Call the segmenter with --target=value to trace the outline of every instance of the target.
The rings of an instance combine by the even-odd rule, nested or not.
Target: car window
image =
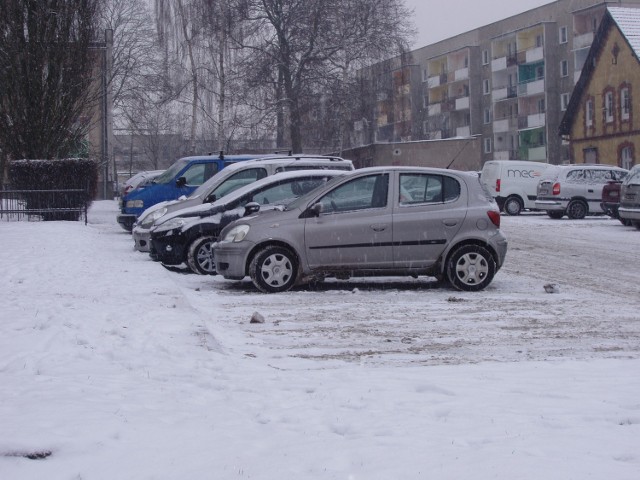
[[[640,185],[640,165],[635,165],[629,172],[625,179],[624,184],[627,185]]]
[[[569,183],[583,182],[585,179],[585,171],[581,169],[575,169],[577,170],[572,170],[568,172],[567,173],[566,178]]]
[[[624,171],[613,170],[612,173],[612,178],[617,181],[621,181],[625,179],[629,173],[630,172]]]
[[[322,197],[319,202],[322,206],[323,213],[350,211],[374,208],[381,208],[387,205],[388,184],[389,180],[388,174],[378,174],[357,178],[339,186]]]
[[[400,178],[399,201],[401,205],[405,205],[427,203],[442,203],[456,200],[460,195],[460,184],[453,178],[446,176],[430,174],[412,174],[401,174]]]
[[[177,161],[163,173],[155,179],[154,183],[161,184],[166,184],[174,182],[176,176],[185,166],[189,161],[186,159],[181,159]]]
[[[266,177],[268,172],[263,168],[252,168],[237,172],[229,177],[213,190],[206,200],[207,202],[211,202],[221,198],[239,188]]]
[[[195,186],[200,185],[213,175],[217,170],[217,165],[213,163],[198,163],[190,166],[181,176],[185,178],[187,185]]]
[[[613,180],[613,175],[611,170],[592,170],[590,171],[591,175],[591,181],[598,183],[605,183],[609,180]]]
[[[297,179],[289,179],[270,186],[258,192],[254,193],[249,200],[264,205],[278,203],[286,203],[290,200],[305,194],[325,183],[326,178],[320,178]]]

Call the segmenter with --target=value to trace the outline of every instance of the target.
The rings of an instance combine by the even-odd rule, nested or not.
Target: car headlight
[[[161,224],[154,227],[154,232],[167,232],[168,235],[171,231],[175,229],[179,229],[188,222],[183,218],[175,218],[169,220],[166,222]]]
[[[243,224],[244,225],[239,225],[232,228],[226,235],[223,240],[225,242],[240,242],[244,240],[250,229],[249,225]]]
[[[165,207],[154,211],[148,214],[141,219],[137,220],[139,225],[144,228],[150,228],[152,224],[166,214],[167,208]]]
[[[144,201],[142,200],[130,200],[126,202],[126,208],[143,208],[144,206]]]

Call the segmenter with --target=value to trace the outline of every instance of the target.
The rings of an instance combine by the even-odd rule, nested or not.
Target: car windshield
[[[182,170],[189,161],[188,159],[184,158],[177,161],[168,169],[163,173],[154,179],[152,183],[159,184],[166,184],[170,183],[174,180],[176,175]]]
[[[640,165],[635,165],[629,172],[624,182],[625,185],[640,185]]]
[[[299,197],[285,206],[284,210],[287,211],[293,210],[299,208],[307,203],[314,194],[315,190],[312,190],[306,194]],[[334,184],[339,182],[342,176],[336,176],[328,181],[324,186],[330,186]]]

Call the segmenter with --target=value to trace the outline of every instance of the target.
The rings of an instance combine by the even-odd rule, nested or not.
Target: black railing
[[[64,220],[78,221],[82,219],[87,223],[87,212],[90,201],[87,192],[83,189],[49,190],[22,190],[0,189],[0,219],[5,220]]]

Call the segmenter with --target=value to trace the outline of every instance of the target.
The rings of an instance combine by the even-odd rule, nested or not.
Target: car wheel
[[[459,290],[470,291],[478,291],[484,289],[492,280],[495,274],[496,266],[494,258],[486,248],[478,245],[464,245],[453,252],[449,258],[447,266],[447,275],[450,282],[453,286]]]
[[[298,266],[296,258],[291,251],[285,248],[276,246],[269,246],[255,254],[250,263],[249,272],[251,278],[255,286],[261,291],[267,293],[274,293],[283,292],[289,290],[296,282]]]
[[[633,226],[634,225],[636,229],[640,230],[640,221],[636,222],[633,222]]]
[[[553,219],[560,219],[564,216],[565,212],[563,211],[552,211],[551,210],[547,211],[547,213],[548,216]]]
[[[567,207],[567,214],[570,219],[584,219],[588,212],[588,206],[584,201],[580,200],[572,200]]]
[[[627,219],[619,218],[619,221],[625,226],[632,226],[632,221],[629,219]]]
[[[520,215],[523,208],[523,204],[519,198],[515,196],[510,196],[512,197],[508,197],[504,205],[503,209],[506,214],[511,216],[515,216]]]
[[[187,264],[193,272],[203,275],[216,275],[216,271],[212,246],[217,239],[212,236],[204,236],[206,237],[201,237],[192,242],[188,250],[187,257]]]

